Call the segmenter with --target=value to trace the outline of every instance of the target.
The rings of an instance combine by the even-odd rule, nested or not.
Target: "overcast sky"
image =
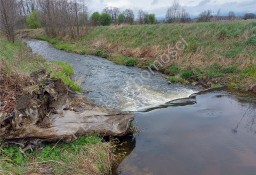
[[[204,10],[209,9],[216,13],[221,8],[221,15],[226,15],[230,11],[234,11],[238,14],[250,12],[256,13],[256,0],[183,0],[178,2],[189,12],[191,16],[196,16]],[[101,12],[104,7],[117,7],[123,10],[127,8],[133,9],[136,13],[139,9],[143,9],[143,10],[151,13],[155,13],[157,17],[165,17],[166,11],[168,7],[172,5],[173,0],[87,0],[88,9],[90,13],[94,11],[98,11]]]

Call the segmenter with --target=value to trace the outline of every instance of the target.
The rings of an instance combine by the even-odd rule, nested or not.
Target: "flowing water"
[[[86,56],[69,53],[55,49],[49,44],[47,42],[34,40],[26,41],[33,51],[34,52],[39,54],[47,59],[67,62],[73,65],[76,72],[75,78],[82,81],[82,88],[88,92],[87,96],[99,104],[114,108],[120,109],[126,111],[134,111],[143,110],[149,107],[154,107],[174,99],[187,97],[197,91],[178,85],[169,85],[162,75],[157,73],[148,75],[147,73],[145,76],[145,71],[141,69],[132,67],[128,67],[121,65],[117,65],[105,59],[93,56]]]
[[[33,52],[37,53],[48,59],[68,62],[75,66],[76,74],[76,78],[83,80],[82,86],[88,92],[87,96],[99,104],[127,111],[134,111],[136,118],[136,125],[140,129],[140,133],[126,138],[119,147],[120,151],[127,156],[120,163],[117,174],[126,175],[196,175],[256,175],[256,97],[249,94],[238,94],[221,91],[211,91],[190,96],[198,90],[192,88],[179,85],[170,84],[163,78],[161,74],[155,74],[136,83],[132,80],[142,76],[143,70],[136,68],[123,66],[114,64],[105,59],[92,56],[84,56],[72,54],[54,49],[51,45],[42,41],[33,40],[25,42],[32,48]]]

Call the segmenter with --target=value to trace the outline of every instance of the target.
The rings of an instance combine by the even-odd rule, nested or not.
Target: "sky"
[[[229,11],[233,11],[239,15],[250,12],[251,13],[256,13],[256,0],[180,0],[179,2],[186,10],[193,17],[195,17],[201,12],[208,9],[212,10],[215,14],[220,8],[221,15],[226,15]],[[101,12],[104,7],[117,7],[123,10],[128,8],[132,9],[136,12],[141,9],[150,13],[155,13],[157,17],[165,17],[166,12],[168,8],[173,4],[173,0],[87,0],[87,5],[90,13],[97,11]]]

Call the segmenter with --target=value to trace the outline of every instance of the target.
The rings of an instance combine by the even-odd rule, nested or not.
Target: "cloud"
[[[229,11],[233,11],[238,14],[241,14],[249,12],[256,13],[256,5],[255,0],[180,0],[180,4],[189,12],[192,17],[195,17],[201,12],[208,9],[213,11],[216,13],[221,8],[221,14],[224,15],[228,13]],[[121,11],[129,8],[134,10],[135,15],[140,8],[150,13],[155,13],[157,17],[164,17],[168,8],[172,5],[173,0],[86,0],[90,13],[97,11],[101,12],[104,8],[108,6],[120,8]]]
[[[209,0],[204,0],[200,2],[199,2],[198,6],[203,6],[209,3],[211,1]]]
[[[153,0],[151,4],[152,5],[154,5],[158,3],[158,0]]]

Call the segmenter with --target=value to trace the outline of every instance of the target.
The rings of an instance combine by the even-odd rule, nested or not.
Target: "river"
[[[69,53],[55,49],[47,42],[34,40],[25,41],[32,48],[33,52],[43,56],[47,59],[67,62],[73,65],[76,71],[75,78],[82,80],[82,86],[85,91],[87,96],[98,104],[126,111],[134,111],[136,118],[136,125],[140,131],[138,134],[126,138],[123,143],[119,148],[121,152],[126,153],[126,156],[120,163],[117,174],[128,175],[222,175],[255,175],[256,169],[256,97],[250,94],[224,91],[210,91],[196,94],[200,89],[174,84],[169,84],[161,74],[156,73],[138,83],[134,83],[134,79],[140,77],[144,70],[137,68],[117,65],[105,59],[93,56],[86,56]]]

